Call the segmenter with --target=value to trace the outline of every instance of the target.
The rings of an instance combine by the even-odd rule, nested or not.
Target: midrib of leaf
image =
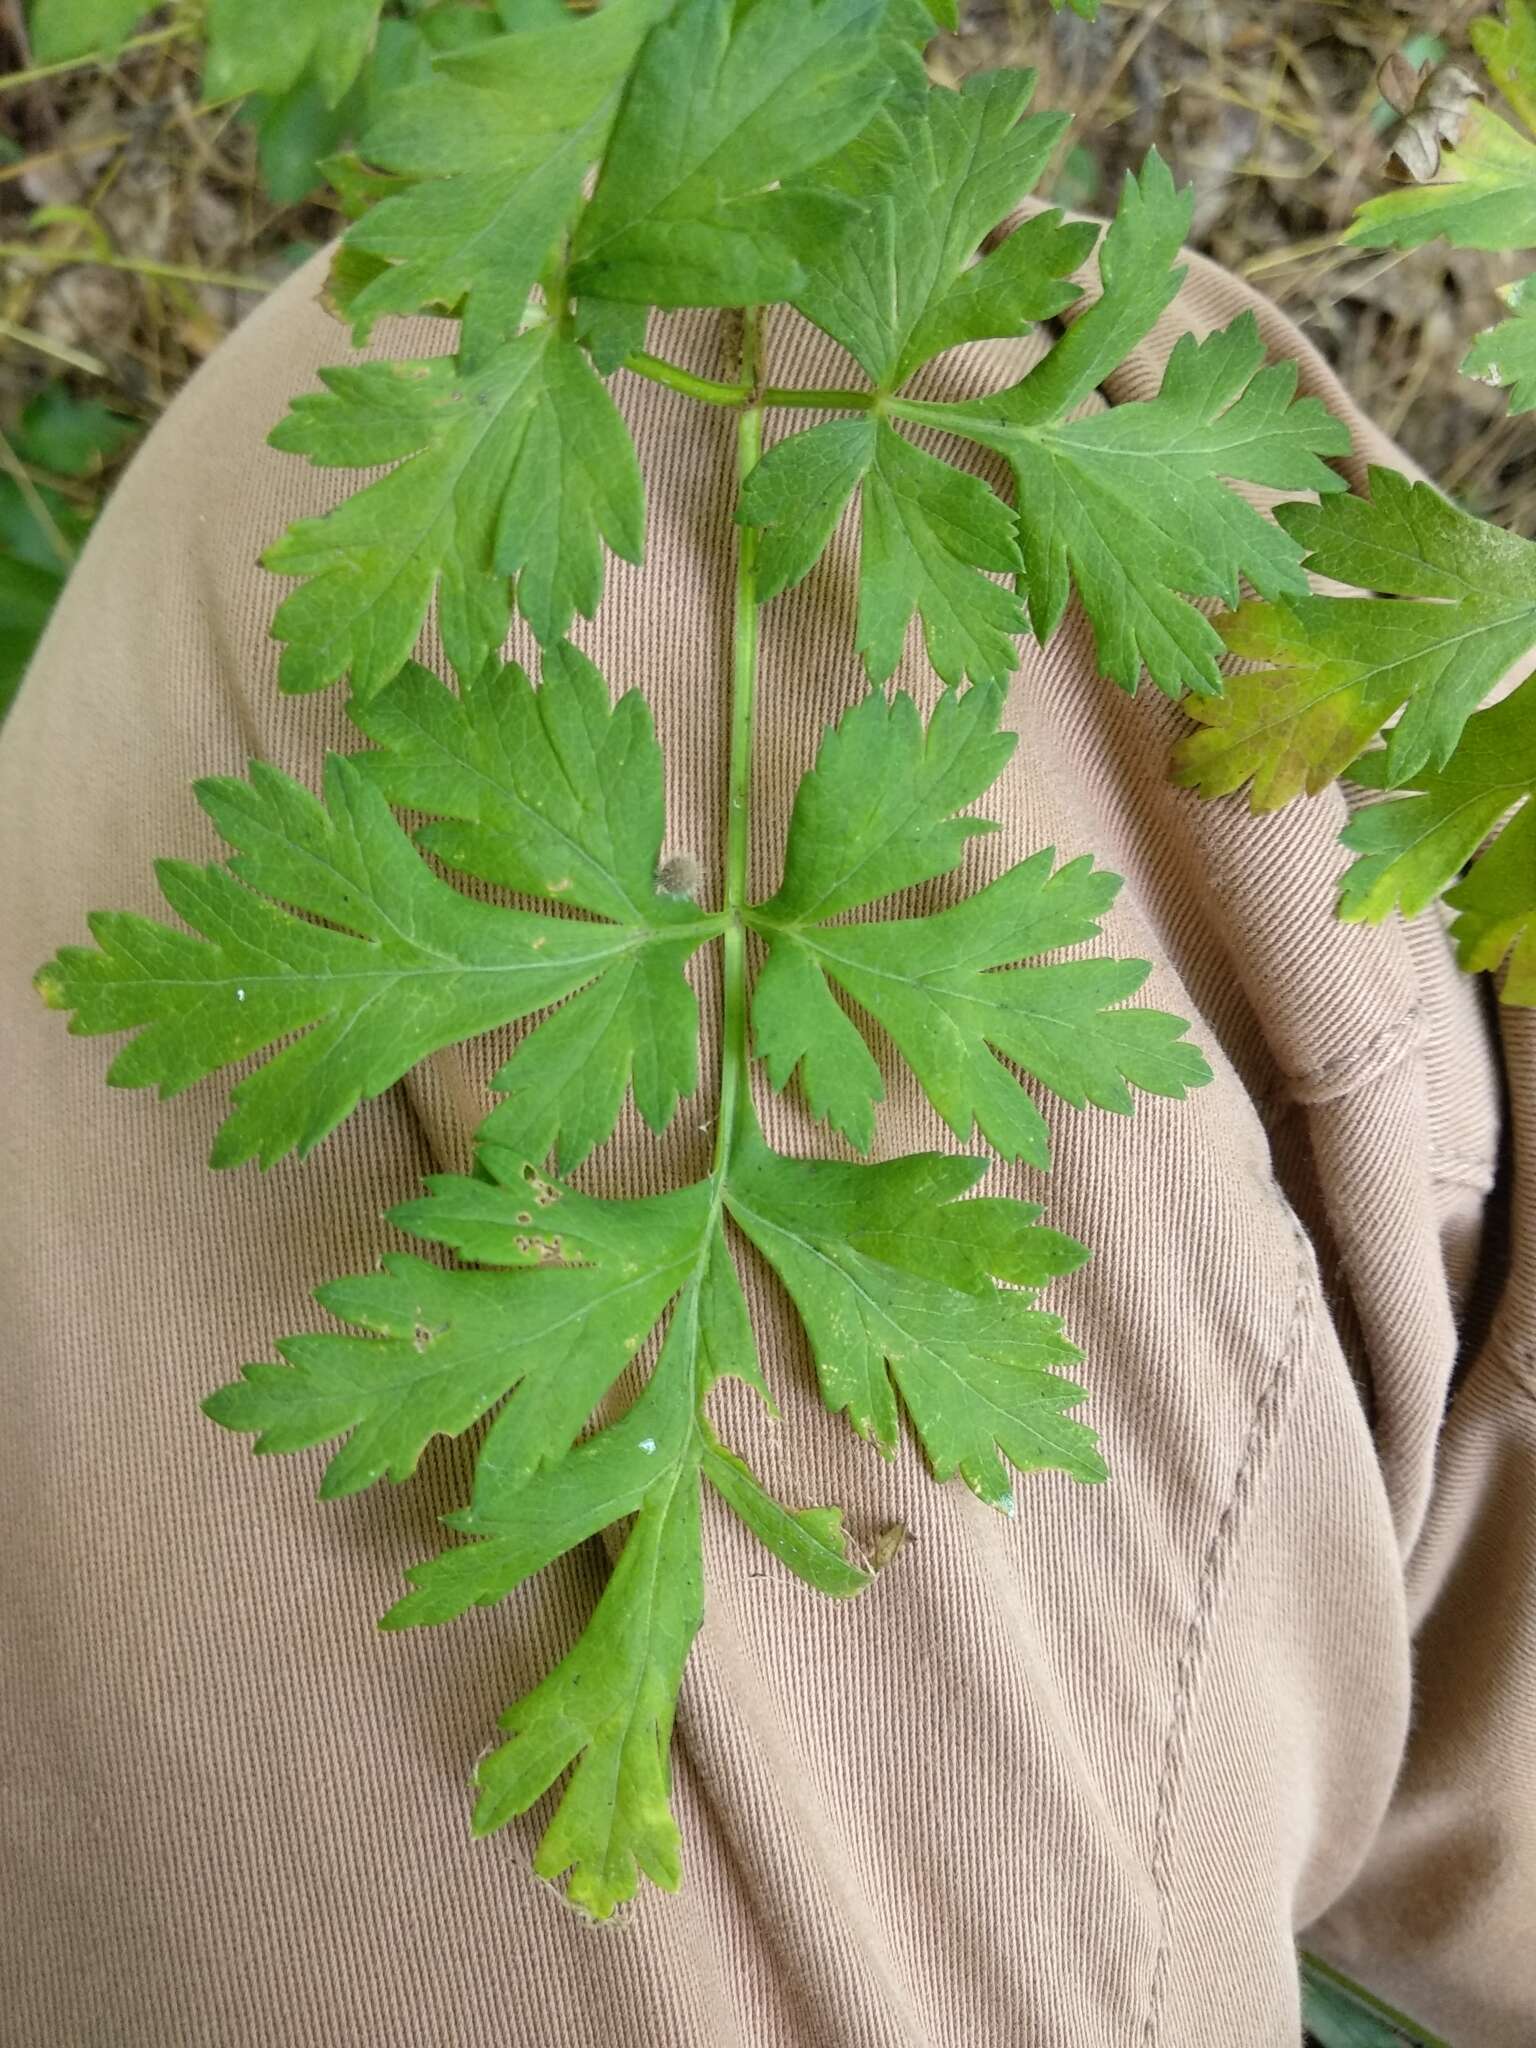
[[[1158,446],[1086,443],[1073,439],[1073,429],[1083,422],[1055,415],[1036,421],[1017,421],[1000,414],[995,418],[958,410],[953,402],[889,397],[884,408],[890,415],[985,446],[1006,457],[1010,447],[1023,442],[1048,452],[1058,464],[1079,464],[1085,455],[1111,454],[1116,462],[1147,461],[1169,464],[1201,454],[1233,455],[1273,439],[1280,428],[1272,419],[1265,430],[1209,443],[1202,437],[1219,435],[1225,416],[1241,399],[1232,400],[1213,420],[1192,419],[1186,437]],[[1212,472],[1202,469],[1200,476],[1207,479]]]
[[[1357,674],[1351,674],[1313,696],[1308,696],[1300,707],[1286,708],[1242,728],[1238,739],[1233,741],[1234,745],[1251,741],[1296,724],[1306,717],[1307,713],[1327,704],[1336,697],[1361,691],[1363,678]],[[1297,669],[1277,669],[1273,672],[1284,681],[1297,674]],[[1221,731],[1220,727],[1211,727],[1204,730]]]
[[[1429,812],[1426,824],[1409,839],[1391,849],[1390,862],[1395,867],[1407,863],[1425,844],[1442,836],[1470,812],[1487,811],[1497,802],[1497,815],[1502,816],[1513,808],[1520,799],[1530,793],[1532,786],[1529,776],[1481,787],[1442,812]],[[1397,793],[1388,790],[1382,800],[1389,804],[1416,801],[1416,793],[1411,791]]]
[[[762,929],[772,922],[775,928],[789,934],[798,934],[805,926],[822,924],[823,906],[841,892],[852,877],[877,864],[887,847],[902,838],[912,817],[925,815],[925,794],[918,791],[907,804],[891,815],[889,824],[880,837],[868,843],[857,861],[843,869],[822,891],[816,903],[793,920],[771,920],[758,911],[753,912],[754,925]],[[882,890],[881,897],[901,892],[892,890]],[[879,897],[863,901],[878,901]]]
[[[1054,453],[1058,460],[1071,461],[1077,458],[1084,445],[1098,452],[1112,452],[1117,462],[1146,461],[1173,464],[1182,458],[1209,453],[1221,455],[1234,454],[1272,439],[1274,433],[1252,433],[1236,439],[1223,439],[1214,447],[1192,446],[1189,439],[1158,446],[1080,443],[1071,438],[1072,421],[1057,421],[1021,435]],[[1219,417],[1213,422],[1197,422],[1197,432],[1201,426],[1212,432],[1221,427]],[[1201,471],[1201,477],[1209,476],[1209,471]]]
[[[656,1612],[660,1604],[660,1564],[668,1522],[689,1464],[699,1462],[694,1446],[702,1441],[696,1421],[670,1471],[646,1495],[645,1506],[655,1509],[655,1520],[646,1530],[647,1550],[641,1632],[648,1641],[654,1636]],[[607,1809],[609,1820],[604,1842],[603,1866],[605,1875],[610,1863],[620,1801],[620,1788],[625,1766],[625,1748],[633,1729],[637,1709],[651,1674],[649,1658],[641,1657],[638,1662],[633,1687],[609,1720],[622,1723],[624,1733],[613,1746],[612,1771]],[[696,1271],[695,1286],[702,1271],[702,1264]]]
[[[963,173],[950,181],[948,207],[944,216],[943,231],[936,236],[932,261],[919,295],[920,305],[915,315],[906,315],[896,302],[894,267],[891,297],[891,328],[898,337],[891,354],[891,367],[878,386],[879,395],[888,396],[903,380],[904,357],[920,324],[942,293],[936,286],[956,214],[977,167],[980,138],[978,134],[971,137]]]
[[[868,963],[860,956],[850,957],[836,948],[837,926],[804,922],[778,922],[754,913],[754,928],[779,932],[795,938],[813,952],[858,973],[893,982],[901,986],[930,988],[965,1001],[981,1000],[968,988],[949,988],[944,977],[999,970],[994,947],[982,943],[974,953],[947,957],[935,967],[914,973],[896,971]],[[927,919],[906,920],[917,927],[927,924]],[[1028,949],[1021,939],[1021,954]],[[886,928],[896,928],[897,920]]]
[[[1364,687],[1368,699],[1390,694],[1383,684],[1398,670],[1437,655],[1448,655],[1483,637],[1497,635],[1526,616],[1536,636],[1536,604],[1509,603],[1496,617],[1484,618],[1433,643],[1431,647],[1412,650],[1389,661],[1378,662],[1357,657],[1330,657],[1357,661],[1359,671],[1348,687]],[[1384,599],[1375,602],[1396,602],[1455,610],[1466,600],[1446,600]]]
[[[440,976],[504,978],[509,975],[544,972],[549,964],[541,958],[483,963],[456,962],[441,954],[444,964],[439,967],[415,963],[392,967],[349,969],[324,976],[324,988],[335,989],[358,983],[408,981]],[[588,955],[566,956],[560,964],[574,967],[611,961],[654,944],[675,942],[693,936],[708,939],[721,930],[720,918],[706,917],[686,924],[629,931],[622,927],[610,927],[623,935],[621,939]],[[290,971],[273,973],[233,970],[224,979],[145,977],[138,985],[147,988],[219,988],[227,982],[256,988],[271,983],[289,987],[302,978]],[[348,933],[359,946],[377,943]],[[132,958],[130,947],[119,941],[119,950]],[[592,920],[595,931],[604,927]],[[570,919],[570,923],[589,921]]]

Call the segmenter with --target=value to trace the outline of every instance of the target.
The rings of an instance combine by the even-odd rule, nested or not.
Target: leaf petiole
[[[625,357],[622,367],[633,373],[707,403],[738,406],[746,404],[752,394],[750,388],[743,384],[729,384],[701,377],[666,359],[641,351]]]
[[[744,383],[729,383],[703,378],[664,358],[641,351],[627,357],[621,367],[700,401],[723,406],[745,407],[754,399],[753,387]],[[874,410],[880,394],[872,390],[853,388],[807,388],[767,386],[755,396],[759,405],[792,408],[853,411]]]
[[[879,411],[886,394],[872,389],[835,387],[807,388],[767,386],[761,394],[762,404],[772,407],[853,411]]]

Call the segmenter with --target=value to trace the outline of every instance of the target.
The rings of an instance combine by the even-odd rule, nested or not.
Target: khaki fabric
[[[199,1415],[199,1398],[319,1316],[308,1292],[400,1242],[380,1216],[440,1164],[461,1164],[508,1035],[441,1058],[355,1117],[306,1164],[214,1175],[203,1166],[226,1090],[211,1082],[168,1104],[102,1087],[113,1043],[75,1040],[27,992],[27,976],[99,906],[158,912],[151,858],[216,855],[187,784],[260,756],[313,783],[327,749],[355,746],[340,693],[281,698],[261,547],[349,484],[263,446],[291,397],[347,352],[309,266],[233,335],[154,432],[95,532],[0,746],[3,1005],[4,1597],[0,2031],[29,2048],[482,2048],[498,2042],[580,2048],[1276,2048],[1299,2040],[1296,1933],[1464,2048],[1519,2048],[1536,2038],[1532,1340],[1536,1307],[1536,1017],[1500,1016],[1455,971],[1438,917],[1366,931],[1332,921],[1340,794],[1262,819],[1170,789],[1165,760],[1182,715],[1100,681],[1076,610],[1047,651],[1025,643],[1008,715],[1023,738],[962,877],[925,892],[937,904],[1044,845],[1094,855],[1127,878],[1103,945],[1155,963],[1144,998],[1189,1017],[1216,1079],[1185,1105],[1146,1100],[1131,1120],[1049,1104],[1055,1172],[993,1171],[1096,1254],[1049,1297],[1078,1341],[1113,1480],[1094,1490],[1052,1474],[1022,1482],[1011,1521],[930,1480],[910,1443],[888,1465],[821,1409],[798,1329],[759,1267],[746,1268],[779,1421],[736,1386],[715,1403],[721,1432],[793,1503],[842,1502],[860,1546],[899,1521],[911,1539],[857,1603],[821,1601],[706,1502],[707,1619],[685,1681],[674,1753],[686,1886],[590,1926],[528,1869],[549,1805],[480,1845],[468,1837],[469,1776],[502,1708],[556,1660],[589,1613],[607,1564],[596,1544],[487,1613],[390,1638],[373,1627],[468,1486],[466,1447],[437,1443],[410,1485],[318,1505],[319,1456],[259,1460]],[[731,539],[731,417],[620,375],[651,492],[646,566],[610,566],[608,602],[578,637],[615,686],[644,690],[667,748],[672,846],[720,872]],[[845,527],[825,564],[765,614],[756,872],[771,888],[793,789],[821,729],[864,689],[852,644],[854,541]],[[1352,475],[1394,455],[1282,317],[1197,260],[1178,307],[1104,394],[1110,404],[1147,394],[1173,337],[1255,307],[1266,339],[1354,429]],[[660,1141],[628,1126],[592,1184],[649,1189],[705,1170],[711,1083]],[[823,385],[847,372],[833,345],[784,315],[768,337],[772,381]],[[1035,343],[973,346],[929,370],[932,391],[965,396],[1018,375]],[[954,1143],[894,1068],[879,1148]],[[706,373],[723,367],[717,315],[663,321],[665,351]],[[791,1151],[828,1148],[793,1102],[762,1102],[770,1138]],[[449,331],[428,322],[381,326],[374,354],[440,352]],[[930,703],[937,686],[914,647],[899,679]]]

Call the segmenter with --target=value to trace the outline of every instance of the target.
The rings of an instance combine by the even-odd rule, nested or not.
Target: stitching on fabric
[[[1488,1194],[1495,1184],[1496,1172],[1486,1162],[1468,1158],[1432,1158],[1429,1163],[1431,1179],[1437,1185],[1466,1188],[1478,1193]]]
[[[1318,1067],[1286,1076],[1286,1084],[1294,1101],[1311,1105],[1337,1100],[1382,1075],[1421,1046],[1424,1038],[1425,1011],[1417,1006],[1376,1034],[1363,1048],[1340,1055]]]
[[[1496,1156],[1488,1152],[1466,1153],[1431,1145],[1427,1162],[1432,1172],[1471,1171],[1492,1174],[1496,1171]]]
[[[1536,1400],[1536,1348],[1528,1345],[1502,1344],[1490,1340],[1487,1355],[1494,1368],[1500,1371],[1526,1399]]]
[[[1159,1940],[1147,2010],[1141,2034],[1141,2048],[1157,2048],[1168,1985],[1174,1920],[1170,1873],[1174,1839],[1179,1823],[1190,1724],[1211,1630],[1250,1502],[1280,1434],[1281,1410],[1293,1384],[1310,1324],[1312,1264],[1308,1244],[1299,1222],[1293,1214],[1291,1224],[1297,1257],[1297,1284],[1289,1332],[1255,1405],[1233,1483],[1209,1539],[1176,1673],[1174,1701],[1157,1788],[1151,1873],[1159,1907]]]

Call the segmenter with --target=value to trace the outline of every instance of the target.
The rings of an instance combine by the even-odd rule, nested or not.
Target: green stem
[[[37,65],[0,76],[0,93],[17,90],[35,83],[80,69],[96,67],[110,68],[123,56],[139,50],[173,41],[190,33],[188,22],[179,20],[167,26],[127,39],[115,52],[97,51],[46,64]]]
[[[737,530],[725,868],[722,1030],[719,1103],[713,1169],[719,1189],[728,1166],[749,1070],[745,915],[748,904],[751,787],[757,670],[759,609],[756,591],[757,530],[741,525]],[[743,314],[741,350],[744,402],[737,428],[737,491],[762,455],[762,402],[758,391],[761,309],[748,307]]]
[[[105,378],[110,374],[109,366],[99,359],[69,345],[0,317],[0,338],[35,350],[92,376]]]
[[[49,268],[104,267],[125,273],[178,282],[264,294],[274,289],[270,281],[170,262],[93,251],[54,248],[47,245],[8,242],[0,243],[0,260],[36,262]]]
[[[758,389],[748,383],[729,383],[703,378],[666,359],[642,352],[627,357],[623,366],[631,372],[706,403],[738,407],[794,407],[798,408],[863,411],[873,409],[877,396],[873,391],[853,388],[807,388],[770,386]]]

